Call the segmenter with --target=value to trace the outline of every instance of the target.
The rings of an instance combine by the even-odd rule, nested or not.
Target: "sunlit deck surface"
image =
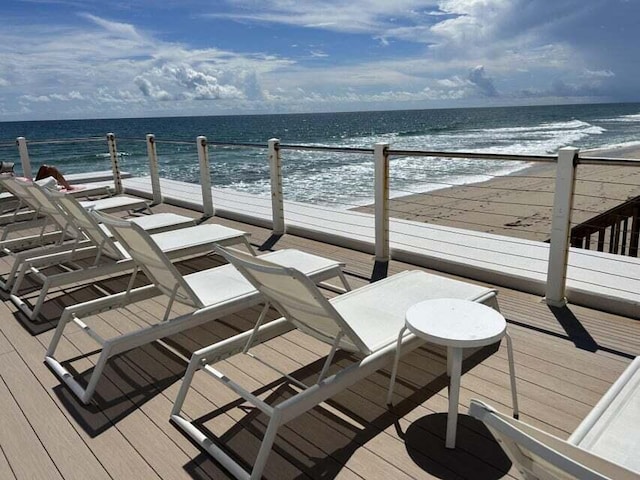
[[[0,478],[88,479],[97,478],[227,478],[229,474],[192,443],[167,419],[186,365],[176,352],[186,357],[195,350],[252,327],[260,312],[258,307],[210,323],[167,339],[175,353],[156,343],[112,358],[91,406],[81,405],[42,362],[56,320],[33,324],[23,318],[5,295],[0,310]],[[487,430],[481,424],[462,414],[459,420],[457,450],[444,449],[447,396],[444,350],[427,344],[402,359],[393,410],[385,406],[389,370],[380,371],[334,397],[328,404],[298,418],[281,429],[264,474],[268,478],[361,478],[368,479],[439,478],[521,478]],[[566,439],[640,349],[640,321],[575,306],[552,310],[538,297],[499,286],[499,302],[514,341],[521,419]],[[222,437],[233,453],[251,464],[265,428],[265,416],[234,402],[234,395],[204,374],[198,374],[183,411]],[[511,410],[506,346],[478,350],[465,361],[459,412],[465,413],[471,398],[482,399],[505,413]],[[310,380],[319,372],[328,348],[294,331],[258,347],[262,355],[285,371]],[[368,283],[374,262],[371,255],[285,234],[272,249],[297,248],[345,262],[348,281],[355,287]],[[89,324],[109,335],[160,319],[167,299],[158,298],[88,319]],[[279,385],[277,375],[239,355],[224,362],[224,368],[257,389],[266,384],[265,396],[272,400],[288,397],[291,387]],[[96,297],[99,291],[125,290],[127,275],[51,294],[43,314],[48,318],[57,319],[63,306]],[[69,328],[59,350],[60,358],[74,359],[68,366],[89,375],[96,346],[88,336]],[[251,232],[253,245],[259,247],[270,239],[269,230],[218,218],[208,220]],[[183,272],[219,264],[217,257],[182,262]],[[162,205],[153,209],[197,216],[195,212]],[[391,261],[390,273],[419,267]],[[175,313],[187,310],[177,305]]]

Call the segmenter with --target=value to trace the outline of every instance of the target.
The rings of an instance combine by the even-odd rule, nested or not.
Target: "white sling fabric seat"
[[[366,376],[393,362],[398,343],[398,334],[405,321],[405,312],[412,305],[424,300],[441,297],[458,298],[488,303],[497,308],[495,290],[418,271],[406,271],[328,300],[322,294],[310,279],[300,271],[227,249],[217,248],[218,252],[230,261],[284,317],[263,325],[264,315],[259,319],[253,331],[240,334],[198,351],[193,354],[172,410],[171,419],[198,444],[238,478],[260,478],[280,426],[295,418]],[[263,338],[272,338],[275,332],[283,329],[288,324],[332,347],[316,383],[276,405],[269,405],[219,370],[211,365],[238,352],[246,352]],[[182,415],[182,407],[195,373],[200,368],[270,417],[266,432],[251,471],[247,472],[225,449],[218,438],[209,437],[198,425]],[[334,374],[326,376],[337,349],[356,353],[361,359]],[[402,339],[401,353],[407,353],[425,342],[409,332]]]
[[[73,198],[53,192],[48,194],[57,200],[74,224],[90,241],[91,245],[83,244],[69,251],[28,258],[21,265],[12,289],[10,297],[14,304],[31,320],[37,319],[49,289],[75,283],[82,283],[92,281],[99,277],[127,271],[134,267],[134,262],[126,249],[103,230],[97,219],[106,224],[114,220],[100,215],[98,212],[88,212]],[[212,253],[214,244],[228,245],[243,244],[249,252],[253,252],[246,232],[220,225],[203,224],[176,230],[162,232],[153,235],[153,239],[167,256],[173,260]],[[41,282],[40,294],[31,308],[20,296],[20,289],[27,274]],[[49,275],[42,271],[44,267],[63,264],[71,270]],[[90,266],[76,266],[75,261],[94,259]],[[47,194],[43,189],[38,192]]]
[[[578,445],[562,439],[499,412],[490,406],[478,400],[472,399],[470,404],[469,415],[483,422],[494,435],[526,480],[547,480],[551,479],[568,480],[639,480],[640,471],[632,471],[627,468]],[[636,449],[620,448],[637,458],[640,453]],[[635,423],[631,427],[637,430],[639,424]],[[625,444],[625,438],[620,438],[620,443]]]
[[[91,400],[99,379],[109,358],[122,352],[259,304],[263,296],[230,264],[182,276],[164,253],[154,238],[135,225],[120,221],[103,219],[135,261],[136,269],[143,271],[153,284],[85,303],[66,308],[61,317],[46,354],[45,361],[83,403],[87,403]],[[102,339],[88,326],[81,319],[102,311],[118,308],[153,297],[160,294],[168,295],[169,299],[164,318],[158,323],[114,338]],[[101,345],[101,352],[86,387],[82,386],[55,356],[55,351],[65,329],[71,321],[82,326],[82,331],[89,335]],[[334,278],[340,279],[346,292],[349,286],[341,270],[342,266],[339,262],[296,250],[283,250],[266,254],[260,257],[275,263],[297,268],[304,272],[315,282],[322,282]],[[193,307],[193,312],[170,318],[171,308],[174,301]],[[135,277],[135,272],[129,285],[131,286]]]

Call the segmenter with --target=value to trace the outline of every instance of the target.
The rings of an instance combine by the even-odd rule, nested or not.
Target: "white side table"
[[[398,342],[387,400],[390,405],[399,361],[401,342],[406,329],[426,341],[447,347],[447,373],[450,378],[449,393],[449,402],[445,446],[449,448],[455,448],[460,383],[463,349],[488,345],[498,342],[503,337],[507,337],[507,344],[514,418],[518,418],[518,410],[512,344],[506,329],[506,320],[499,312],[483,304],[465,300],[444,298],[428,300],[415,304],[407,310],[405,327],[399,333]]]

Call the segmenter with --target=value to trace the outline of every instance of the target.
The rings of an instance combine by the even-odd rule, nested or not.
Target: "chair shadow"
[[[54,392],[81,427],[93,438],[112,427],[149,401],[162,394],[166,388],[174,384],[183,377],[187,366],[185,359],[190,358],[193,348],[193,340],[181,333],[161,340],[164,344],[153,342],[127,351],[109,359],[98,382],[91,403],[85,406],[63,383],[54,387]],[[80,385],[85,388],[94,370],[93,366],[81,371],[75,368],[76,363],[84,364],[88,362],[87,358],[100,352],[96,350],[65,359],[62,364]],[[215,343],[227,335],[231,323],[222,319],[213,322],[208,330],[199,329],[197,333],[198,341],[205,345]],[[166,402],[171,403],[174,398],[168,398]]]
[[[67,410],[88,435],[95,437],[107,430],[154,398],[183,377],[186,366],[183,359],[155,342],[129,351],[110,359],[97,386],[92,402],[88,405],[83,404],[64,384],[57,385],[53,391]],[[75,358],[63,364],[79,383],[85,388],[94,368],[81,372],[76,371],[70,363]]]
[[[384,403],[389,380],[389,371],[379,371],[336,395],[323,406],[314,408],[280,428],[264,474],[265,478],[335,478],[355,452],[390,427],[395,428],[399,436],[404,439],[406,451],[418,469],[439,478],[450,479],[463,477],[487,480],[503,477],[512,465],[491,435],[481,423],[461,414],[458,432],[458,449],[450,450],[444,448],[446,414],[428,415],[412,422],[403,434],[398,421],[447,386],[446,363],[443,358],[435,371],[422,372],[417,378],[413,372],[410,379],[404,379],[401,368],[397,385],[410,393],[390,409]],[[268,417],[255,408],[245,408],[241,419],[218,436],[215,442],[246,468],[250,469],[267,426]],[[222,406],[195,420],[196,426],[212,438],[217,437],[208,428],[218,417],[243,404],[238,401]],[[285,400],[297,392],[288,382],[264,387],[253,393],[258,394],[275,389],[266,398],[267,403],[272,404]],[[324,358],[293,372],[292,376],[301,381],[312,382],[321,370]],[[210,457],[203,452],[183,467],[190,472],[197,468],[214,471],[221,467]],[[496,345],[479,349],[463,361],[463,372],[468,371],[497,350]],[[340,352],[333,365],[343,365],[354,361],[354,357]]]

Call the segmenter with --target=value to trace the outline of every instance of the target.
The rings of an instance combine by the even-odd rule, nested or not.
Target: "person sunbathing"
[[[36,181],[50,177],[54,178],[58,184],[62,186],[66,190],[72,190],[75,188],[65,179],[63,175],[56,167],[44,164],[39,168],[35,178]]]

